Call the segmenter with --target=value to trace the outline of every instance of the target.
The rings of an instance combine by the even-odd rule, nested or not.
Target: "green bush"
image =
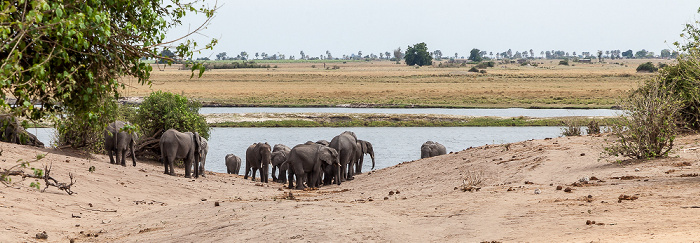
[[[650,72],[650,73],[658,71],[658,68],[651,62],[647,62],[639,65],[636,70],[638,72]]]
[[[490,61],[486,62],[482,62],[476,65],[477,68],[480,69],[485,69],[489,67],[495,67],[495,62],[493,61]]]
[[[99,103],[96,113],[78,113],[68,111],[64,117],[55,118],[54,125],[57,131],[58,137],[57,146],[70,146],[76,148],[82,148],[94,153],[104,153],[103,132],[107,125],[116,120],[130,121],[133,125],[136,117],[136,111],[133,107],[120,105],[116,101],[112,96]]]
[[[559,63],[559,65],[562,65],[569,66],[569,62],[568,59],[563,59],[565,60],[561,60]]]
[[[669,91],[674,89],[674,84],[657,81],[650,82],[632,93],[627,99],[623,100],[621,107],[625,112],[617,123],[613,123],[610,128],[614,136],[617,137],[616,141],[604,148],[606,154],[614,156],[622,156],[634,159],[647,159],[668,156],[668,152],[672,149],[677,130],[682,102],[678,97]]]
[[[676,63],[667,66],[659,71],[659,79],[652,82],[671,83],[675,85],[669,91],[676,96],[678,96],[682,102],[682,107],[680,113],[680,119],[684,125],[691,129],[698,130],[700,129],[700,71],[695,66],[696,61],[684,58],[678,58]]]
[[[199,115],[200,103],[188,100],[186,97],[168,92],[157,91],[149,95],[139,107],[136,123],[141,129],[144,137],[160,137],[158,136],[153,136],[172,128],[182,132],[197,132],[203,137],[209,139],[210,129],[203,116]]]
[[[470,72],[479,72],[479,69],[475,66],[471,68],[467,71]]]

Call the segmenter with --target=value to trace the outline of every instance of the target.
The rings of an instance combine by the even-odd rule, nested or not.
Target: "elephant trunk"
[[[134,168],[136,166],[135,151],[134,146],[135,148],[135,141],[133,138],[130,143],[130,147],[132,160]]]
[[[336,162],[333,166],[337,167],[336,168],[336,184],[339,185],[341,184],[341,166],[340,162],[338,158],[336,158]]]

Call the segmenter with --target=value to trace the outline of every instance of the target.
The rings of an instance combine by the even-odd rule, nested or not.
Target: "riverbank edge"
[[[618,121],[619,117],[563,117],[541,118],[520,116],[514,117],[468,116],[429,114],[405,114],[349,113],[214,113],[203,115],[211,127],[491,127],[528,126],[585,126],[592,122],[596,122],[602,127]]]
[[[429,108],[452,109],[494,109],[513,108],[536,109],[619,109],[619,106],[611,105],[603,105],[581,104],[577,105],[567,104],[529,105],[497,104],[471,105],[437,105],[415,104],[385,104],[363,103],[335,104],[255,104],[235,103],[217,100],[213,100],[198,98],[189,98],[201,103],[202,107],[267,107],[290,108],[378,108]],[[144,97],[120,97],[119,102],[123,104],[134,105],[139,105],[143,101]]]

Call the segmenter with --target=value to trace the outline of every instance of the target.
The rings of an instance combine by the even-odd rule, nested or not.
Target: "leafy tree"
[[[303,59],[301,60],[305,59],[305,54],[303,50],[299,52],[301,53],[300,54],[301,58],[299,59]]]
[[[630,59],[634,57],[633,55],[633,51],[632,50],[628,50],[624,52],[622,52],[622,56],[626,58]]]
[[[164,59],[171,63],[174,58],[162,56],[158,49],[174,44],[165,40],[165,31],[181,24],[181,19],[188,13],[204,13],[207,18],[203,27],[211,20],[215,8],[196,8],[179,0],[172,0],[169,6],[155,0],[73,1],[9,0],[0,2],[0,57],[0,109],[7,110],[14,115],[38,119],[59,110],[70,114],[81,115],[85,120],[98,115],[98,104],[110,96],[118,96],[119,90],[125,86],[119,81],[128,76],[135,77],[139,84],[150,84],[149,78],[152,67],[142,62],[142,58]],[[176,47],[174,54],[178,57],[191,57],[197,47],[196,42],[186,41]],[[194,63],[193,70],[205,71],[201,65]],[[38,108],[32,102],[39,102],[44,104]],[[7,98],[14,98],[14,102],[6,102]],[[216,40],[205,46],[211,48]]]
[[[216,55],[216,60],[226,60],[227,58],[227,54],[226,52],[222,52]]]
[[[641,50],[636,52],[635,54],[635,58],[646,58],[648,53],[645,49],[643,49]]]
[[[439,50],[435,50],[433,53],[436,60],[441,60],[442,58],[442,52]]]
[[[671,57],[671,51],[668,49],[663,49],[660,54],[661,56],[661,58],[667,58]]]
[[[482,60],[482,58],[480,54],[481,51],[479,49],[474,48],[470,51],[470,55],[467,59],[475,62],[481,62]]]
[[[181,132],[198,132],[202,137],[209,138],[210,134],[210,128],[203,117],[198,113],[202,104],[187,99],[186,97],[167,92],[157,91],[145,98],[143,103],[139,105],[138,114],[135,118],[135,122],[141,129],[143,140],[139,142],[138,148],[144,148],[158,155],[159,154],[158,142],[163,132],[169,129],[175,129]]]
[[[396,63],[399,64],[401,60],[402,58],[403,60],[403,52],[402,52],[400,47],[398,48],[393,51],[394,57],[396,59]]]
[[[599,50],[598,50],[597,54],[599,62],[603,62],[603,51]]]
[[[259,54],[257,51],[255,54],[256,60],[257,58],[258,60]]]
[[[244,60],[248,60],[248,53],[244,51],[243,50],[240,54],[241,58]]]
[[[423,42],[413,45],[415,46],[408,46],[405,55],[406,64],[410,66],[417,65],[419,66],[430,65],[432,64],[432,57],[431,57],[426,44]]]

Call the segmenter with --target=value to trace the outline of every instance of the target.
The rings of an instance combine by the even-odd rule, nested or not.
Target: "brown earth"
[[[568,137],[477,147],[437,157],[408,162],[357,176],[353,181],[309,191],[288,190],[278,183],[261,184],[233,175],[208,172],[206,178],[192,179],[164,175],[162,167],[156,163],[139,162],[135,168],[110,165],[105,155],[86,155],[79,153],[1,143],[0,168],[7,169],[21,160],[30,160],[38,154],[48,153],[44,159],[30,164],[34,167],[53,166],[51,175],[60,181],[68,180],[68,173],[72,173],[77,181],[73,188],[73,196],[51,187],[42,193],[28,185],[36,179],[12,177],[14,185],[0,188],[0,242],[38,241],[35,234],[46,231],[49,242],[66,242],[72,238],[77,242],[242,242],[255,241],[316,242],[422,242],[438,241],[459,242],[499,241],[552,242],[605,242],[634,241],[687,242],[700,239],[698,215],[700,208],[700,172],[698,144],[700,135],[680,137],[672,158],[639,162],[615,162],[615,158],[600,159],[605,137]],[[465,175],[482,180],[479,190],[464,193],[461,189]],[[96,167],[94,172],[87,171],[90,166]]]

